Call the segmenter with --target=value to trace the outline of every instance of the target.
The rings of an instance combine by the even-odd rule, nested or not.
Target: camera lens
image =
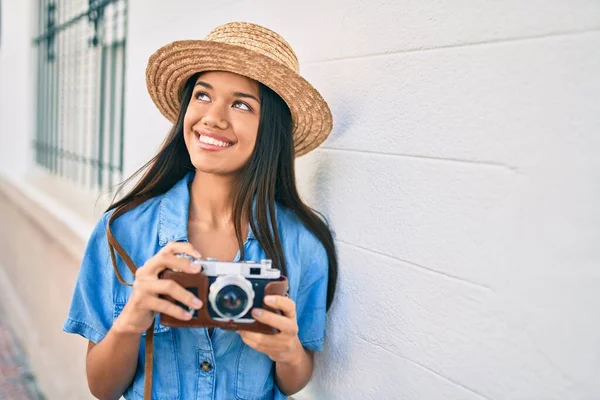
[[[235,320],[242,319],[250,310],[254,302],[254,298],[255,294],[251,282],[247,280],[244,276],[236,274],[218,276],[214,282],[209,286],[209,303],[216,314],[221,318],[227,320]]]
[[[236,285],[227,285],[220,290],[217,295],[215,301],[215,305],[223,316],[233,318],[241,317],[243,315],[239,315],[244,311],[248,303],[248,297],[245,291],[240,287]]]

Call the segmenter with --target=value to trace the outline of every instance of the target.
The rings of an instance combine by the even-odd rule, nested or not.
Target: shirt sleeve
[[[114,274],[109,264],[109,254],[106,233],[107,214],[105,214],[95,227],[88,241],[84,254],[75,286],[68,315],[63,327],[64,332],[78,334],[95,343],[100,342],[104,337],[112,325],[114,309],[113,305],[112,286],[113,279],[111,273]]]
[[[307,257],[303,257],[305,261],[298,290],[296,303],[299,332],[299,337],[302,344],[306,349],[313,351],[322,351],[325,334],[326,310],[326,303],[328,280],[328,257],[325,249],[319,241],[315,239],[316,244],[309,249],[306,249]]]

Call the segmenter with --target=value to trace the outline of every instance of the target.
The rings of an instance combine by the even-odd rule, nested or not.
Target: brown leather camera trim
[[[203,273],[191,274],[169,270],[165,270],[160,275],[160,279],[170,279],[178,283],[183,287],[193,287],[198,288],[198,296],[203,303],[203,307],[197,311],[198,317],[192,320],[184,321],[165,314],[160,313],[160,323],[165,326],[172,327],[194,327],[219,328],[229,330],[243,330],[269,334],[277,334],[278,330],[269,326],[256,321],[252,323],[236,323],[232,321],[227,322],[223,321],[217,321],[211,318],[208,312],[208,277]],[[286,277],[282,276],[279,280],[268,283],[265,287],[265,295],[280,295],[285,296],[288,289],[288,281]],[[275,313],[282,314],[279,310],[273,309],[265,304],[262,308]],[[172,302],[176,301],[168,295],[163,297]]]

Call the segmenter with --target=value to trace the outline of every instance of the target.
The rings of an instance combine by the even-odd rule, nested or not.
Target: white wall
[[[171,2],[130,0],[127,145],[144,151],[128,154],[128,169],[141,165],[156,148],[169,127],[145,94],[144,73],[147,59],[155,49],[171,40],[201,38],[215,26],[234,19],[261,23],[279,32],[296,48],[303,74],[322,92],[334,111],[335,129],[324,147],[298,161],[300,183],[307,200],[327,215],[337,235],[341,273],[337,300],[329,317],[327,349],[318,359],[316,378],[298,399],[591,399],[600,397],[600,347],[597,311],[600,307],[600,249],[596,244],[600,233],[600,161],[596,156],[600,150],[600,3],[591,1],[418,2],[404,1],[231,1],[202,6],[193,0]]]
[[[32,140],[36,123],[32,101],[36,101],[33,94],[36,76],[35,52],[32,45],[32,40],[35,34],[37,1],[29,0],[21,1],[2,1],[0,57],[0,171],[12,176],[22,175],[30,164],[32,149]]]
[[[129,0],[129,22],[126,105],[125,174],[133,172],[153,154],[170,127],[145,93],[145,61],[156,48],[172,40],[204,37],[215,25],[236,19],[261,23],[283,34],[300,56],[302,73],[320,90],[333,108],[335,131],[322,148],[298,161],[299,184],[308,202],[326,213],[336,233],[341,273],[338,296],[329,317],[326,351],[318,357],[315,379],[298,399],[600,399],[600,347],[597,311],[600,307],[600,212],[600,161],[596,156],[600,149],[600,2],[588,0],[475,2],[471,1],[318,1],[231,0],[218,2]],[[4,1],[2,43],[0,50],[0,172],[24,171],[29,161],[30,139],[35,126],[33,86],[36,70],[31,43],[35,7],[29,2]]]

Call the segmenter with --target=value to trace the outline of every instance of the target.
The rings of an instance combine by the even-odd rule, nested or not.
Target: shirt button
[[[201,366],[201,370],[204,372],[210,372],[212,370],[212,366],[210,362],[206,361],[203,361],[200,366]]]

